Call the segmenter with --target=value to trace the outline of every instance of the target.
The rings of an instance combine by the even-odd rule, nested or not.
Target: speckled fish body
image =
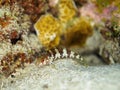
[[[81,57],[82,56],[72,51],[65,48],[61,49],[62,48],[54,48],[56,49],[51,49],[47,51],[43,51],[45,52],[41,53],[40,64],[38,65],[45,65],[50,64],[54,61],[58,59],[62,59],[66,58],[75,59],[82,61],[83,61],[83,58]]]

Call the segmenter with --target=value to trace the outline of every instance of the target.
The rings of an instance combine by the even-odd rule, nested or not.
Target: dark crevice
[[[23,41],[22,40],[21,34],[16,38],[11,38],[11,42],[13,46],[14,45],[19,41]]]

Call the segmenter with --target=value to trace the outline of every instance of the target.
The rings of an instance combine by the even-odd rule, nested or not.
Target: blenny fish
[[[66,58],[75,60],[81,62],[83,62],[84,59],[81,57],[81,55],[70,50],[65,48],[53,48],[55,49],[46,50],[42,49],[44,50],[41,50],[40,58],[39,58],[37,63],[38,63],[38,61],[40,66],[44,65],[48,65],[53,63],[55,60],[62,59]]]

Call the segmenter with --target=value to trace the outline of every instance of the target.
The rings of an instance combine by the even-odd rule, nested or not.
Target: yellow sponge
[[[76,10],[77,10],[73,1],[74,0],[60,0],[58,4],[58,7],[59,15],[58,15],[60,20],[62,23],[66,23],[72,19],[73,19],[74,16],[76,16]]]
[[[61,24],[58,19],[54,17],[50,14],[46,14],[42,16],[41,16],[39,20],[35,23],[34,27],[37,33],[38,37],[40,41],[44,48],[45,47],[48,49],[54,47],[58,45],[60,40],[60,34],[61,28],[62,30]]]
[[[87,39],[87,38],[93,34],[93,30],[91,24],[90,26],[90,22],[86,19],[87,18],[82,17],[78,18],[75,20],[74,21],[71,25],[70,24],[66,30],[65,35],[64,33],[65,39],[63,42],[66,46],[70,47],[73,46],[77,46],[75,45],[80,46],[84,46]]]

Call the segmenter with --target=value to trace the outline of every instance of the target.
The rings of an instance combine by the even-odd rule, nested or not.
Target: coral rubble
[[[12,3],[12,7],[10,3],[2,5],[2,7],[0,9],[0,74],[7,76],[16,70],[14,69],[16,68],[23,65],[24,67],[25,62],[31,63],[34,60],[33,55],[35,54],[35,50],[39,50],[40,46],[40,44],[38,47],[32,46],[31,42],[30,41],[31,35],[29,35],[29,29],[31,25],[30,18],[29,16],[23,13],[23,8],[21,8],[17,2],[13,4]],[[37,37],[35,37],[34,40],[36,40]]]
[[[109,63],[107,64],[120,63],[120,59],[119,61],[120,55],[120,29],[119,22],[119,18],[114,18],[116,17],[112,18],[111,20],[107,20],[104,27],[103,27],[101,31],[101,35],[103,36],[105,40],[104,39],[104,43],[100,48],[100,55],[104,58],[105,62]]]
[[[49,8],[47,1],[48,0],[26,0],[28,1],[24,0],[17,0],[17,1],[22,8],[24,9],[24,13],[28,14],[29,15],[32,22],[36,22],[38,18],[39,18],[41,14],[45,13]]]

